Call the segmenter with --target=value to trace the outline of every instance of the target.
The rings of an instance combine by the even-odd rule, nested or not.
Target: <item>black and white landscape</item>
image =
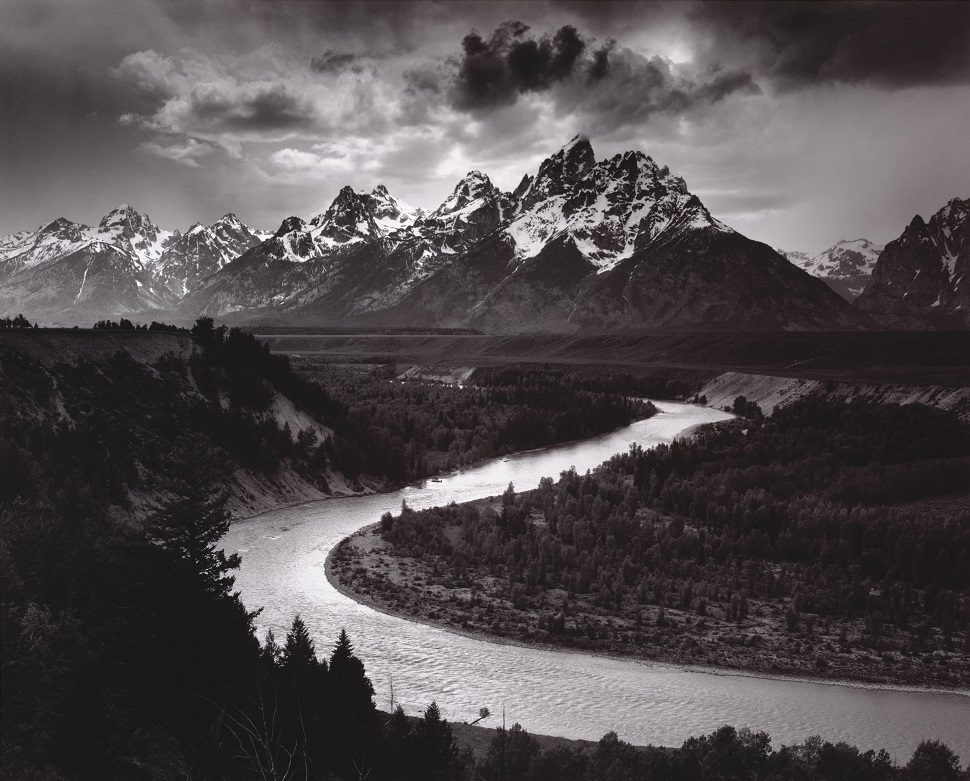
[[[970,107],[970,5],[951,2],[320,2],[12,0],[0,12],[0,486],[1,776],[13,779],[564,779],[959,781],[970,777],[970,161],[965,136]]]
[[[502,192],[481,171],[470,171],[441,204],[429,212],[404,204],[379,184],[369,193],[343,187],[326,211],[310,218],[287,217],[272,236],[243,224],[231,212],[210,226],[194,225],[184,233],[162,229],[127,204],[109,212],[94,230],[61,217],[35,230],[0,239],[0,299],[8,315],[23,313],[56,324],[131,315],[189,320],[201,316],[288,323],[476,328],[503,332],[674,327],[727,327],[769,330],[807,330],[952,327],[970,324],[970,283],[965,283],[970,255],[969,202],[954,197],[925,223],[918,214],[899,238],[882,249],[867,240],[841,241],[815,257],[779,252],[746,237],[715,218],[680,177],[638,150],[597,161],[588,139],[578,135],[524,176],[514,192]]]

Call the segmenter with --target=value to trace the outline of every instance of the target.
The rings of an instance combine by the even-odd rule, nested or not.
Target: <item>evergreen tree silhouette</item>
[[[227,556],[217,545],[229,529],[230,517],[227,507],[228,493],[224,491],[213,493],[194,485],[186,495],[173,501],[152,516],[146,524],[146,533],[149,539],[191,566],[193,570],[205,579],[208,590],[220,596],[228,596],[234,584],[234,578],[226,574],[231,570],[238,568],[241,560],[238,554]]]
[[[293,620],[291,628],[287,634],[281,658],[284,668],[291,670],[302,670],[310,668],[317,664],[314,644],[310,636],[306,626],[298,613]]]
[[[456,757],[457,752],[451,728],[447,720],[442,718],[437,704],[433,701],[426,710],[421,720],[417,723],[414,733],[415,760],[416,768],[424,779],[444,779],[449,777]]]

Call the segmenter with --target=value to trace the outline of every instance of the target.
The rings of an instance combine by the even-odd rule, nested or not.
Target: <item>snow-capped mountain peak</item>
[[[842,239],[824,251],[813,256],[803,253],[792,252],[782,253],[794,264],[810,274],[823,280],[836,292],[851,301],[861,294],[871,275],[883,247],[865,238],[859,238],[850,240]]]
[[[965,230],[970,214],[970,199],[962,199],[954,197],[939,211],[930,219],[930,227],[938,233],[942,249],[942,258],[948,274],[952,278],[956,278],[957,274],[956,264],[960,249],[957,234]]]
[[[149,269],[153,285],[166,290],[178,298],[183,297],[203,280],[215,273],[245,252],[263,241],[266,236],[248,227],[230,212],[208,227],[198,222],[181,235],[176,233],[161,256]]]
[[[916,214],[898,238],[888,243],[880,255],[868,284],[857,302],[860,308],[873,313],[894,326],[908,326],[914,322],[966,327],[970,322],[970,235],[970,199],[952,198],[927,220]]]
[[[433,220],[440,220],[455,216],[461,213],[467,214],[486,204],[498,201],[501,195],[500,191],[494,186],[488,176],[477,170],[471,170],[458,183],[452,192],[428,217]]]
[[[522,198],[515,218],[506,230],[516,245],[516,255],[522,259],[536,256],[553,238],[568,236],[583,255],[601,272],[608,270],[669,228],[678,226],[694,228],[710,227],[722,231],[731,230],[711,217],[698,198],[688,192],[685,181],[640,151],[626,152],[596,163],[588,139],[577,137],[541,164],[539,171]]]
[[[372,201],[372,210],[375,221],[383,233],[389,233],[411,225],[423,215],[422,210],[409,205],[391,195],[383,184],[379,184],[370,194]]]
[[[147,214],[143,215],[126,203],[106,213],[91,238],[131,251],[144,270],[148,268],[159,259],[164,251],[179,234],[174,231],[161,230],[153,223]]]
[[[564,193],[579,181],[596,163],[595,156],[588,138],[582,135],[577,135],[564,146],[541,163],[537,173],[527,191],[523,194],[520,209],[525,210],[546,199]]]
[[[280,237],[293,232],[305,232],[308,228],[308,224],[302,218],[295,216],[291,216],[284,219],[274,235],[276,237]]]

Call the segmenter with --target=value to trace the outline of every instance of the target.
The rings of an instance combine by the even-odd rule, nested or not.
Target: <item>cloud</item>
[[[376,133],[389,127],[401,111],[401,89],[367,69],[330,70],[331,78],[319,79],[319,71],[307,67],[307,59],[280,46],[267,46],[243,55],[230,53],[212,54],[190,51],[164,56],[148,49],[127,55],[115,70],[115,77],[153,102],[153,109],[142,113],[126,112],[118,117],[122,123],[141,126],[154,132],[196,139],[222,147],[234,157],[242,156],[244,143],[284,143],[299,139],[316,141],[323,137],[366,131]],[[328,60],[333,65],[350,62],[339,55]]]
[[[594,132],[612,131],[628,123],[646,121],[654,114],[681,115],[707,108],[734,94],[757,94],[761,91],[749,70],[725,69],[718,64],[701,70],[690,64],[679,64],[659,55],[648,56],[611,40],[597,45],[590,42],[572,26],[562,26],[556,33],[536,39],[525,24],[513,20],[500,25],[487,40],[474,31],[463,38],[461,58],[455,63],[449,95],[452,108],[484,117],[493,116],[500,109],[505,110],[524,96],[548,96],[557,117],[580,116],[582,126]],[[419,93],[434,94],[441,93],[441,73],[417,69],[407,74],[409,89]]]
[[[328,50],[322,55],[310,59],[310,67],[313,72],[324,74],[334,74],[343,72],[348,70],[359,73],[363,70],[364,66],[361,61],[365,58],[361,55],[349,52],[341,52],[333,50]]]
[[[227,89],[221,85],[194,89],[189,96],[186,119],[191,124],[201,124],[217,131],[223,129],[233,131],[264,131],[285,130],[312,126],[315,110],[311,102],[305,98],[292,94],[285,84],[276,83],[268,85],[240,85]]]
[[[201,167],[197,159],[213,153],[214,149],[210,144],[189,139],[183,143],[175,143],[165,144],[158,141],[151,141],[143,142],[138,146],[141,150],[158,157],[170,160],[185,166],[196,168]]]
[[[304,171],[316,169],[324,162],[324,158],[314,153],[292,148],[283,148],[272,153],[269,158],[272,165],[283,171]]]
[[[967,40],[970,27],[970,4],[963,2],[886,2],[864,2],[706,3],[690,12],[689,19],[713,38],[713,56],[752,59],[758,73],[771,79],[783,90],[793,90],[822,83],[844,83],[867,82],[887,88],[937,84],[967,83],[970,79],[970,47]]]
[[[557,110],[582,118],[582,125],[590,132],[598,134],[612,133],[623,127],[642,124],[659,114],[672,118],[692,115],[707,109],[733,95],[757,95],[762,91],[749,72],[741,70],[695,73],[659,56],[648,57],[633,50],[611,43],[596,50],[586,68],[586,78],[568,83],[556,94]]]
[[[466,35],[462,42],[463,53],[454,85],[452,100],[457,108],[468,110],[484,109],[514,103],[520,93],[548,90],[553,84],[569,77],[586,48],[586,44],[573,26],[562,26],[553,36],[545,36],[538,40],[528,35],[529,26],[517,21],[508,21],[498,27],[487,41],[474,31]]]

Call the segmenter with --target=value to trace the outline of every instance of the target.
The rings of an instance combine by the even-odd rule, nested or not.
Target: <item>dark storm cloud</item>
[[[589,79],[592,82],[598,81],[606,77],[609,71],[609,54],[616,46],[616,41],[610,41],[593,51],[592,58],[587,70]]]
[[[293,129],[310,126],[313,120],[313,107],[304,101],[290,94],[284,85],[274,85],[248,96],[242,96],[215,91],[193,92],[189,106],[190,114],[207,127],[214,129],[220,128],[236,131],[268,131]]]
[[[967,83],[970,79],[970,2],[889,2],[819,3],[797,2],[773,3],[726,3],[710,2],[698,8],[689,16],[714,36],[718,51],[728,57],[754,48],[759,71],[787,90],[824,82],[868,82],[888,88],[938,84]]]
[[[311,58],[310,67],[314,72],[325,74],[338,74],[345,71],[362,72],[363,68],[361,55],[349,52],[341,52],[329,50],[320,56]]]
[[[556,104],[560,114],[574,113],[584,118],[584,127],[595,133],[603,133],[644,122],[656,114],[675,116],[702,111],[732,95],[759,94],[761,90],[749,72],[742,70],[725,71],[714,68],[699,77],[690,78],[675,70],[670,61],[659,56],[647,57],[630,49],[610,43],[595,50],[584,64],[585,77],[566,86],[556,95]]]
[[[553,36],[545,36],[538,40],[528,35],[529,26],[516,21],[508,21],[497,28],[487,41],[477,32],[468,33],[462,41],[463,52],[454,86],[453,101],[457,108],[472,110],[514,103],[520,93],[544,91],[572,74],[575,65],[587,46],[574,27],[562,26]]]
[[[656,56],[649,57],[619,45],[613,39],[592,48],[574,27],[564,25],[557,33],[537,39],[529,34],[529,28],[520,22],[510,21],[498,27],[488,40],[473,31],[462,40],[463,52],[451,85],[450,95],[453,107],[463,111],[482,112],[514,104],[523,93],[549,91],[560,114],[576,112],[586,115],[592,127],[617,126],[644,119],[657,112],[679,114],[714,104],[735,93],[751,94],[761,92],[751,74],[744,70],[727,71],[713,65],[700,77],[689,78],[682,73],[675,73],[669,60]],[[420,92],[440,92],[440,74],[433,71],[416,71],[405,76],[410,90]]]

